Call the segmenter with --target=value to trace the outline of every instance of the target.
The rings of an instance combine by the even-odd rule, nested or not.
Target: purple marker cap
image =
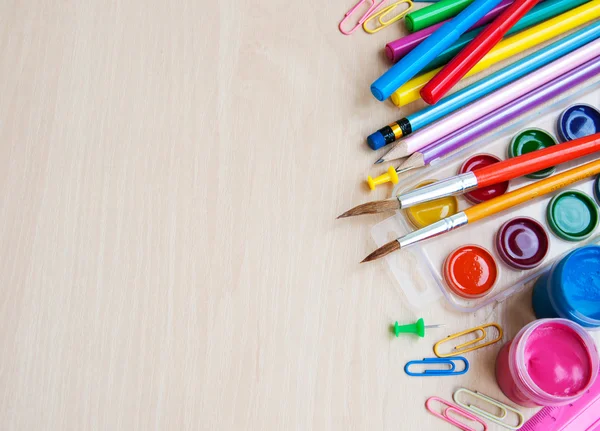
[[[395,63],[399,61],[404,56],[444,24],[450,20],[450,19],[436,24],[386,44],[385,51],[387,58],[391,61]],[[511,4],[513,3],[513,0],[504,0],[473,25],[469,30],[473,29],[488,23],[496,17]]]

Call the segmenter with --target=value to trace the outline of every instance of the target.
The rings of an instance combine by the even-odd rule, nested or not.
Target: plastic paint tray
[[[559,239],[549,228],[546,221],[547,204],[553,196],[567,189],[581,190],[593,198],[593,177],[569,187],[533,200],[478,222],[391,254],[384,258],[393,275],[412,306],[419,308],[438,300],[443,295],[455,309],[464,312],[473,312],[493,302],[500,302],[523,288],[550,268],[553,262],[570,251],[583,245],[600,242],[600,227],[588,239],[578,242],[569,242]],[[575,103],[584,103],[600,108],[600,82],[587,82],[570,95],[555,99],[551,104],[528,113],[517,122],[473,142],[466,147],[400,181],[393,191],[393,195],[413,189],[417,184],[427,180],[440,180],[457,174],[463,162],[473,155],[481,153],[493,154],[503,159],[507,159],[508,147],[514,135],[525,128],[534,127],[544,129],[557,137],[557,122],[560,115],[566,108]],[[485,296],[474,299],[467,299],[456,295],[447,287],[442,274],[443,261],[454,249],[467,244],[476,244],[490,251],[498,263],[499,271],[497,281],[491,292]],[[529,270],[514,270],[501,260],[494,246],[494,239],[497,231],[504,222],[518,216],[526,216],[536,219],[546,228],[550,239],[548,254],[540,266]],[[403,211],[398,211],[395,215],[372,227],[372,236],[378,247],[415,229]],[[556,174],[597,158],[597,154],[557,166]],[[509,191],[530,184],[533,180],[523,177],[510,181]],[[472,205],[462,196],[458,196],[459,212]]]

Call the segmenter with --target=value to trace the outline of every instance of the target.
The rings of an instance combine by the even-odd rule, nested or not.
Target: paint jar
[[[551,231],[560,238],[567,241],[580,241],[590,237],[598,225],[599,219],[599,214],[598,209],[593,199],[583,192],[575,190],[567,190],[553,197],[548,204],[547,209],[546,218]]]
[[[549,249],[549,237],[544,228],[540,223],[533,219],[528,217],[516,217],[504,223],[498,231],[495,237],[495,244],[498,254],[507,265],[518,270],[526,270],[534,268],[540,265],[548,253]]]
[[[456,294],[465,298],[479,298],[491,292],[498,278],[499,269],[496,261],[490,252],[484,248],[476,245],[467,245],[458,248],[449,255],[446,259],[443,266],[443,275],[447,285]]]
[[[574,250],[552,266],[551,270],[539,278],[534,287],[532,300],[534,312],[538,318],[560,317],[573,321],[586,328],[600,328],[600,246],[592,245]]]
[[[463,195],[469,202],[476,204],[486,201],[504,194],[507,190],[509,186],[509,182],[507,181],[501,183],[488,186],[468,192]],[[500,162],[501,159],[491,154],[476,154],[464,162],[459,170],[459,174],[476,171],[478,169]]]
[[[413,206],[405,210],[408,218],[415,228],[423,228],[442,219],[453,215],[458,212],[458,201],[456,196],[448,196],[434,200]],[[436,182],[436,180],[427,180],[417,185],[414,189],[417,189]]]
[[[567,108],[560,116],[558,120],[557,127],[559,138],[564,142],[591,135],[600,132],[600,112],[592,106],[587,104],[576,104]]]
[[[600,175],[598,175],[595,179],[593,184],[594,194],[597,202],[600,204]]]
[[[508,156],[511,158],[526,154],[558,144],[557,140],[548,132],[544,130],[536,128],[532,128],[523,130],[514,136],[508,150]],[[551,167],[533,173],[526,176],[527,178],[536,179],[542,179],[551,176],[555,171],[555,167]]]
[[[498,355],[496,363],[496,379],[503,393],[513,402],[525,407],[566,405],[581,397],[594,382],[598,374],[599,364],[598,352],[593,339],[580,325],[565,319],[541,319],[528,324],[518,333],[514,339],[503,346]]]

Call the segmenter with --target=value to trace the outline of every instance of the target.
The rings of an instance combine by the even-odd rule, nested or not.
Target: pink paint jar
[[[522,406],[528,407],[565,405],[581,397],[594,382],[597,376],[600,362],[596,346],[590,335],[579,325],[566,319],[541,319],[533,322],[524,327],[511,342],[507,343],[499,352],[496,363],[496,377],[501,390],[511,401]]]

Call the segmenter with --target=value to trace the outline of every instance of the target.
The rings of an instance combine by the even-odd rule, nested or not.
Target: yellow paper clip
[[[436,356],[443,358],[444,357],[449,357],[464,354],[493,344],[501,340],[503,336],[503,329],[496,323],[490,323],[476,327],[451,335],[435,344],[433,349]],[[450,353],[443,354],[438,351],[441,344],[464,335],[477,332],[481,332],[481,335],[474,339],[454,347],[452,352]],[[487,335],[485,328],[489,327],[495,327],[498,332],[498,336],[493,340],[474,346],[473,345],[485,339]],[[467,349],[460,350],[464,348]]]
[[[411,10],[413,6],[413,2],[410,0],[401,0],[397,2],[390,5],[386,7],[380,11],[368,17],[362,24],[364,31],[370,34],[373,34],[385,28],[393,23],[398,21],[404,17]],[[392,18],[384,21],[383,18],[393,10],[404,4],[408,5],[405,9],[396,15]],[[368,23],[375,18],[377,18],[379,25],[373,29],[368,29]]]
[[[518,430],[524,425],[525,419],[522,413],[516,409],[500,402],[484,394],[478,392],[474,392],[464,388],[460,388],[453,394],[453,398],[456,404],[484,419],[491,421],[505,428],[512,430]],[[461,393],[465,393],[471,396],[479,399],[500,409],[500,414],[496,415],[471,404],[466,404],[460,401],[458,395]],[[510,425],[503,420],[507,417],[509,411],[515,414],[518,418],[518,425]]]

